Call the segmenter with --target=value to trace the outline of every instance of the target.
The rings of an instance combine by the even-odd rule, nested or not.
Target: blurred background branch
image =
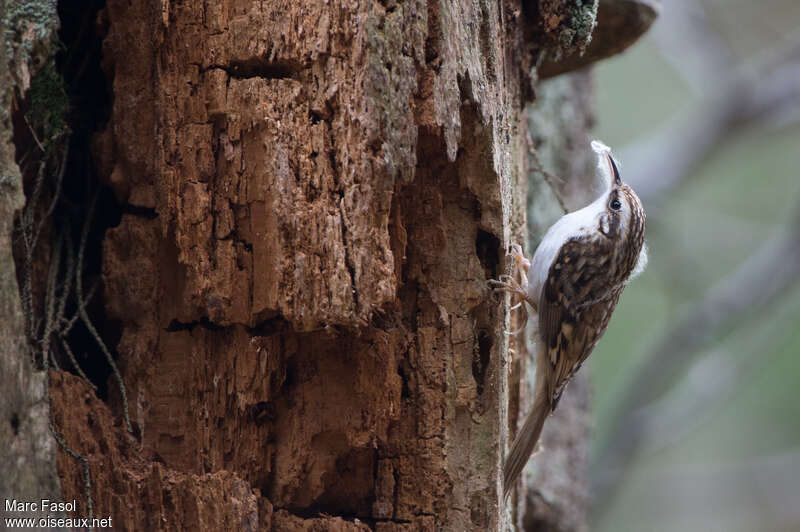
[[[758,4],[712,0],[673,0],[665,4],[646,41],[621,58],[596,67],[599,98],[597,136],[618,147],[625,178],[642,197],[648,214],[649,270],[630,285],[592,362],[593,402],[598,421],[592,460],[593,530],[727,530],[800,530],[800,511],[790,495],[800,492],[800,391],[795,383],[800,370],[800,297],[800,204],[800,4],[787,0],[769,0]]]
[[[664,22],[657,24],[654,33],[659,52],[664,56],[698,99],[665,126],[623,148],[622,155],[630,182],[645,203],[653,209],[667,198],[670,191],[691,175],[691,168],[700,162],[717,146],[736,131],[755,122],[772,122],[782,127],[800,119],[800,31],[796,31],[786,42],[741,65],[735,63],[732,54],[708,25],[701,2],[675,1],[664,13]]]

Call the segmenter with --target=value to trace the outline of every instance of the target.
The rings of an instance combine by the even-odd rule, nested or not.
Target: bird
[[[641,201],[631,187],[622,181],[619,170],[609,147],[598,140],[590,144],[598,158],[598,168],[603,179],[604,191],[592,203],[581,209],[564,215],[549,228],[530,260],[523,256],[520,245],[511,245],[511,255],[526,274],[521,284],[508,274],[490,282],[493,288],[514,293],[530,306],[537,319],[535,338],[536,369],[533,405],[522,427],[517,433],[503,467],[503,491],[506,500],[535,448],[546,419],[555,409],[566,385],[580,368],[604,333],[622,292],[628,281],[643,270],[647,262],[647,249],[644,238],[646,217]]]

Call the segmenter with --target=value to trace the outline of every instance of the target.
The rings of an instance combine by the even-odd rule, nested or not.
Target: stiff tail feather
[[[551,411],[551,403],[548,397],[541,372],[537,370],[536,384],[533,406],[523,426],[518,432],[504,465],[504,501],[514,486],[536,445],[542,431],[544,423]]]

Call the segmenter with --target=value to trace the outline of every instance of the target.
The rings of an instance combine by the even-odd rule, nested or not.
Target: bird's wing
[[[565,386],[588,356],[607,325],[618,295],[615,290],[601,284],[604,277],[602,270],[606,263],[586,259],[587,255],[596,257],[603,256],[602,249],[591,249],[595,246],[603,246],[602,242],[593,243],[571,238],[561,247],[552,264],[539,301],[539,330],[544,346],[544,351],[550,363],[553,378],[547,379],[553,410]],[[612,298],[605,297],[601,298],[599,294],[611,294]]]

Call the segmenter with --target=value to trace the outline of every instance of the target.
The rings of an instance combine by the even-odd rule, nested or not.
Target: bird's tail
[[[514,486],[536,445],[546,419],[551,411],[551,404],[546,390],[544,374],[537,367],[533,406],[523,426],[518,432],[504,465],[504,501]]]

